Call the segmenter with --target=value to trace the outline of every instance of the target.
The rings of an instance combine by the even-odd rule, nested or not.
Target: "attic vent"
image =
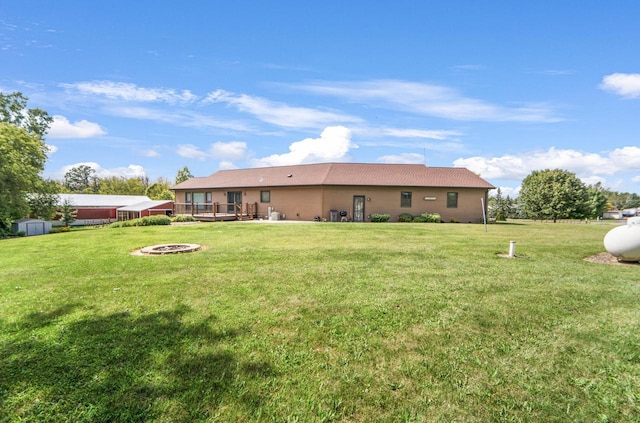
[[[293,176],[292,174],[288,174],[287,177],[290,178]]]

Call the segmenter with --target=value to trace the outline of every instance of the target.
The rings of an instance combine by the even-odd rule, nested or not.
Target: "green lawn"
[[[588,262],[584,258],[604,251],[602,239],[611,226],[604,224],[493,224],[486,233],[482,225],[451,224],[214,223],[182,226],[86,229],[46,236],[0,240],[0,421],[75,422],[150,421],[167,422],[222,421],[322,422],[421,421],[514,421],[551,422],[640,421],[640,266],[613,266]],[[144,257],[129,254],[133,249],[168,242],[201,243],[207,249],[191,254]],[[505,259],[510,240],[517,241],[517,259]]]

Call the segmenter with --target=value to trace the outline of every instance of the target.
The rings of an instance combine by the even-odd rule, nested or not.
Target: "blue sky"
[[[206,176],[220,169],[333,161],[372,163],[425,163],[430,166],[465,166],[515,197],[523,178],[535,169],[560,168],[574,172],[586,183],[602,182],[610,190],[640,193],[640,3],[633,1],[598,2],[594,1],[376,1],[213,1],[47,2],[24,0],[17,2],[2,1],[0,16],[0,91],[20,91],[30,98],[28,105],[45,109],[56,118],[46,141],[52,147],[45,175],[60,179],[71,166],[90,163],[100,176],[146,176],[174,179],[177,171],[186,165],[195,176]]]

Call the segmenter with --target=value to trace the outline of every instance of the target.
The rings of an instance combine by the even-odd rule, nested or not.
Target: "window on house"
[[[270,191],[261,191],[260,194],[260,201],[263,203],[269,203],[270,201]]]
[[[187,212],[192,210],[191,209],[192,196],[191,192],[186,192],[185,195],[185,202],[186,204],[185,209]]]
[[[400,206],[404,208],[411,208],[412,192],[401,192],[401,202]]]
[[[195,192],[192,195],[195,211],[202,211],[206,209],[205,200],[205,193],[199,192],[201,193]]]
[[[458,206],[458,193],[456,192],[448,192],[447,195],[447,208],[457,208]]]

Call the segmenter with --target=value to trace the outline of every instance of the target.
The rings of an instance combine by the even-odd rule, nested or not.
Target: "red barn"
[[[66,203],[70,204],[77,213],[73,225],[92,225],[109,223],[118,220],[118,209],[144,204],[149,205],[138,212],[141,216],[145,216],[157,213],[146,210],[161,209],[162,214],[169,214],[173,207],[173,202],[169,201],[153,202],[148,196],[120,195],[78,194],[58,194],[60,207]]]

